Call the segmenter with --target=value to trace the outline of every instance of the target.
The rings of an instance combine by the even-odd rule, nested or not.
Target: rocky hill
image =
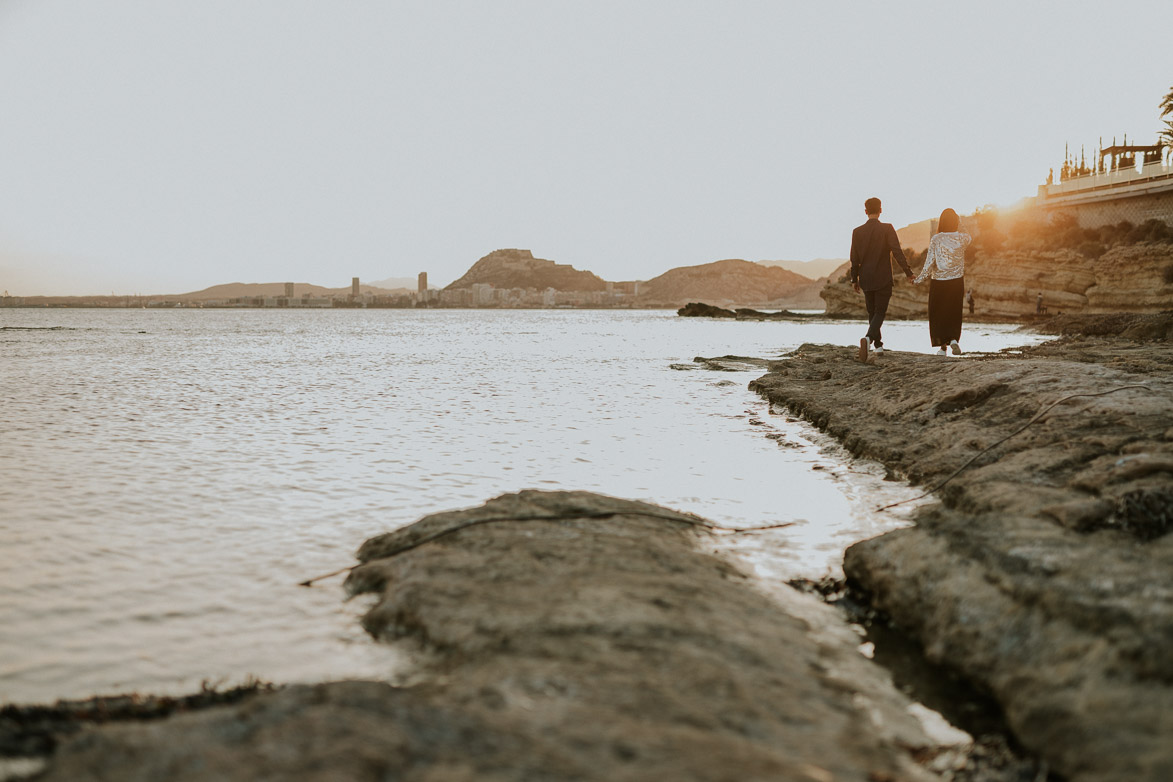
[[[976,316],[988,318],[1012,318],[1035,314],[1039,292],[1049,313],[1144,313],[1173,309],[1173,230],[1155,220],[1137,227],[1127,223],[1087,230],[1061,219],[1051,226],[1023,218],[1003,228],[974,226],[975,241],[966,266],[966,283],[974,292]],[[852,291],[844,264],[821,292],[829,315],[864,316],[863,297]],[[897,273],[888,317],[926,317],[928,285],[911,286]],[[909,264],[918,272],[921,261]]]
[[[560,291],[601,291],[606,289],[608,283],[589,271],[574,269],[570,264],[558,264],[553,261],[534,258],[530,250],[502,249],[493,252],[477,261],[461,278],[448,285],[447,289],[471,288],[476,283],[490,284],[495,288],[518,288],[543,290],[550,287]]]
[[[926,250],[937,223],[937,219],[928,219],[907,225],[897,230],[898,237],[903,248],[917,252]]]
[[[761,265],[772,267],[780,267],[796,273],[813,280],[827,277],[846,261],[842,258],[836,259],[819,258],[808,261],[780,260],[761,260],[757,262]]]
[[[641,285],[639,300],[651,306],[681,306],[686,303],[699,301],[723,307],[742,306],[757,306],[763,308],[821,306],[816,294],[822,284],[780,267],[772,267],[737,259],[729,259],[701,265],[675,268]]]

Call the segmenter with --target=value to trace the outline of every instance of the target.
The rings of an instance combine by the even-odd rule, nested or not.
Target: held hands
[[[852,283],[853,290],[857,293],[863,292],[858,282],[858,281]],[[911,284],[915,284],[916,280],[912,274],[908,274],[906,277],[907,282]]]

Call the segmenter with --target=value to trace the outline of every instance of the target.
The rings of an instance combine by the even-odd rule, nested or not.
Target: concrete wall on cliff
[[[1083,203],[1062,203],[1046,209],[1057,213],[1061,212],[1071,214],[1083,227],[1092,228],[1114,224],[1124,221],[1139,224],[1151,219],[1158,219],[1173,227],[1173,191],[1139,195],[1112,200]]]

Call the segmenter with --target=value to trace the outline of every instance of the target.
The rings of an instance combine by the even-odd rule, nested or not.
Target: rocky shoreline
[[[999,701],[1017,738],[1068,780],[1165,780],[1173,774],[1173,535],[1173,363],[1167,339],[1173,315],[1071,318],[1052,325],[1067,336],[1031,349],[951,359],[895,352],[860,364],[846,347],[805,344],[750,387],[831,434],[856,455],[876,459],[913,482],[936,490],[938,502],[917,510],[915,526],[854,545],[846,552],[845,573],[879,608],[921,643],[929,659],[953,666]]]
[[[799,312],[794,312],[784,309],[772,312],[765,312],[749,308],[740,308],[732,310],[700,302],[691,302],[677,310],[677,315],[683,317],[730,318],[740,320],[806,320],[822,318],[822,314]]]
[[[865,316],[862,311],[841,309],[816,312],[806,311],[797,312],[785,309],[767,312],[748,308],[729,309],[701,302],[691,302],[677,310],[677,316],[728,319],[743,321],[792,321],[829,320],[856,321]],[[970,323],[1013,324],[1043,327],[1055,321],[1054,317],[1029,313],[1008,315],[979,313],[974,315],[966,313],[965,320]],[[925,320],[926,305],[888,313],[888,321],[911,320]]]
[[[921,645],[927,658],[958,672],[998,702],[1017,740],[1046,764],[1016,761],[949,727],[903,693],[886,670],[859,653],[860,640],[835,610],[802,591],[747,575],[717,549],[726,531],[688,513],[584,492],[527,492],[503,496],[474,509],[436,514],[363,544],[345,590],[374,601],[363,622],[373,637],[411,652],[416,665],[405,679],[255,687],[191,702],[111,701],[121,709],[8,707],[0,715],[0,756],[53,755],[0,770],[0,777],[51,780],[353,779],[358,780],[686,779],[707,780],[1037,780],[1137,780],[1173,779],[1173,661],[1173,387],[1173,315],[1054,320],[1047,328],[1063,337],[1030,349],[952,359],[894,352],[862,365],[851,348],[808,344],[779,361],[736,360],[768,369],[750,388],[833,435],[857,456],[873,458],[925,488],[940,485],[935,502],[917,510],[916,525],[850,547],[844,565],[851,587]]]
[[[827,605],[784,585],[766,586],[711,552],[719,535],[734,534],[693,515],[590,493],[528,491],[497,498],[476,509],[437,514],[365,543],[345,584],[348,593],[376,596],[363,624],[375,638],[412,649],[420,663],[404,683],[356,681],[296,686],[161,721],[102,726],[62,742],[41,780],[385,780],[651,780],[931,780],[933,762],[954,766],[967,737],[919,709],[894,687],[885,672],[858,652],[860,640]]]

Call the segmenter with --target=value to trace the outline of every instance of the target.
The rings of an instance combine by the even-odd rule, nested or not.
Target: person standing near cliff
[[[850,280],[856,293],[863,292],[869,323],[867,335],[860,340],[859,357],[861,361],[867,361],[869,341],[878,355],[883,353],[881,330],[891,296],[893,282],[891,258],[895,257],[910,283],[914,279],[901,248],[897,234],[893,226],[878,220],[882,210],[880,198],[871,197],[865,201],[866,223],[853,230],[850,254]]]
[[[947,208],[941,214],[938,221],[938,232],[931,238],[924,265],[914,282],[919,283],[931,277],[928,301],[929,325],[931,344],[939,349],[937,355],[946,356],[948,347],[956,355],[961,355],[959,340],[961,335],[963,302],[965,294],[964,268],[966,247],[972,242],[970,235],[960,231],[960,218],[953,209]]]

